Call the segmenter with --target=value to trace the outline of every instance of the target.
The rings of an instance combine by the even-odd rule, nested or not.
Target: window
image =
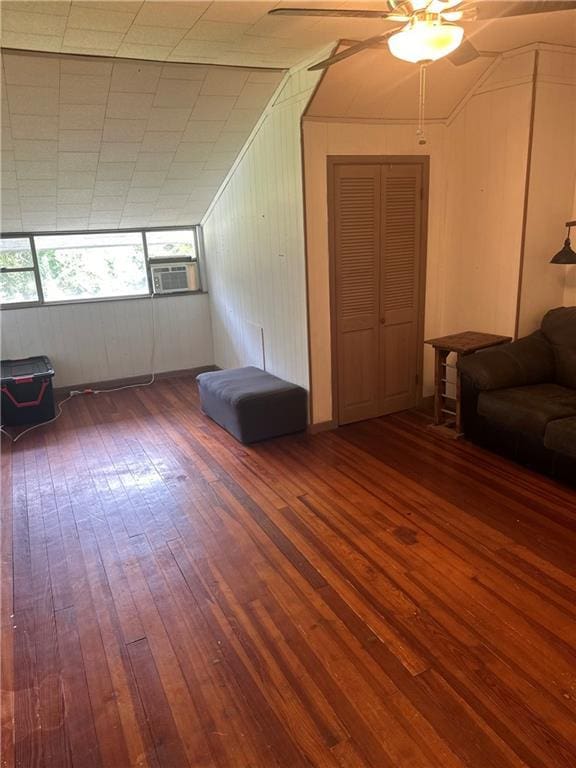
[[[151,291],[166,293],[187,292],[201,290],[198,267],[197,229],[187,228],[144,230],[121,230],[106,232],[47,233],[40,235],[12,236],[0,237],[0,301],[7,306],[60,302],[85,301],[150,295]]]
[[[30,238],[8,238],[0,240],[0,301],[7,304],[35,302],[39,299],[34,264],[34,260]]]

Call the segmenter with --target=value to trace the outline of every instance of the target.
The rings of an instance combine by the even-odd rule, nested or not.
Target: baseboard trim
[[[336,420],[334,418],[333,420],[322,422],[317,423],[308,425],[307,432],[312,435],[327,431],[333,430],[339,426]]]
[[[95,389],[108,389],[131,385],[144,384],[150,380],[152,374],[146,374],[138,376],[87,382],[79,384],[74,384],[56,388],[54,391],[57,396],[69,394],[70,390]],[[155,380],[171,378],[188,377],[195,377],[201,373],[211,371],[219,370],[217,366],[211,365],[206,366],[155,373]]]

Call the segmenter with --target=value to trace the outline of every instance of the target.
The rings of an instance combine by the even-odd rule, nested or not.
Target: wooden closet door
[[[422,258],[422,223],[423,173],[421,164],[398,164],[382,165],[381,219],[380,339],[379,370],[380,390],[380,416],[412,407],[416,404],[419,350],[420,281]]]
[[[378,361],[379,357],[379,323],[381,240],[380,236],[381,198],[381,165],[338,165],[335,169],[333,190],[335,302],[338,366],[337,380],[338,392],[338,421],[342,424],[378,416],[381,408]]]

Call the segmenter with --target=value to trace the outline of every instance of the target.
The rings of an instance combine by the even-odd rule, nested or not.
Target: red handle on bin
[[[6,386],[1,386],[1,392],[7,396],[17,408],[38,406],[41,402],[49,382],[44,381],[41,386],[39,395],[35,401],[18,402],[10,391]],[[16,382],[21,383],[31,381],[31,379],[21,379]]]

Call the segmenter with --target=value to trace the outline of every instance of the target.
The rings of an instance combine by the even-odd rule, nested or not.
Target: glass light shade
[[[453,52],[461,44],[463,36],[463,28],[456,25],[444,23],[435,19],[433,20],[426,19],[424,20],[416,20],[389,38],[388,45],[391,52],[397,58],[413,63],[425,61],[435,61]]]

